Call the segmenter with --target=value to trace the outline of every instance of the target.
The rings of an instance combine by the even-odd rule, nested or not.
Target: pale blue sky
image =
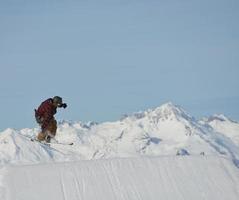
[[[44,99],[57,95],[61,95],[70,106],[65,110],[60,110],[56,116],[57,119],[62,119],[88,121],[112,121],[118,119],[124,114],[155,107],[169,101],[181,106],[197,118],[216,113],[223,113],[235,120],[239,120],[239,1],[235,0],[150,0],[141,0],[61,1],[42,1],[0,0],[0,130],[10,127],[15,128],[34,127],[38,125],[34,122],[33,111]]]

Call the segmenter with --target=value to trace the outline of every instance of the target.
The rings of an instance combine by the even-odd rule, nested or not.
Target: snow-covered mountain
[[[171,103],[167,103],[159,107],[142,112],[126,115],[118,121],[97,124],[92,122],[88,123],[63,121],[58,124],[58,129],[56,139],[61,142],[74,142],[74,145],[70,146],[56,144],[52,144],[50,148],[36,142],[32,142],[28,139],[38,133],[39,128],[18,130],[8,129],[0,133],[0,163],[32,163],[56,161],[85,160],[105,158],[126,157],[136,157],[144,155],[156,156],[163,155],[222,155],[231,158],[236,165],[239,165],[239,123],[232,121],[221,115],[219,116],[215,115],[209,118],[198,121],[180,107]]]

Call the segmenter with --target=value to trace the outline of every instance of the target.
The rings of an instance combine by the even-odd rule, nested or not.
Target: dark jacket
[[[55,115],[57,111],[55,106],[53,106],[53,100],[50,98],[41,103],[41,104],[35,112],[35,116],[37,120],[38,123],[40,123],[41,127],[43,130],[46,129],[49,124],[49,123],[53,118],[54,120],[54,115]]]

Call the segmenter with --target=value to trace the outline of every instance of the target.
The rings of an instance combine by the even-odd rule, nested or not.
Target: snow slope
[[[180,157],[176,156],[166,157],[145,157],[130,159],[114,159],[61,163],[33,165],[13,166],[9,166],[6,173],[4,193],[1,200],[51,200],[55,199],[60,200],[113,200],[159,200],[157,199],[178,200],[210,200],[214,199],[221,200],[237,200],[239,196],[239,170],[228,160],[222,157],[206,156],[190,156]]]
[[[206,124],[207,124],[212,127],[215,131],[219,132],[230,138],[232,140],[238,145],[239,145],[239,123],[230,119],[225,116],[221,114],[219,115],[214,115],[200,122]]]

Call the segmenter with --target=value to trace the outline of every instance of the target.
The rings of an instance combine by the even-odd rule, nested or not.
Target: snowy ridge
[[[77,200],[81,199],[88,200],[136,200],[143,199],[158,200],[156,199],[179,200],[210,200],[214,199],[221,200],[237,200],[239,195],[239,170],[229,161],[221,157],[207,156],[202,157],[198,156],[177,157],[175,156],[163,157],[149,157],[129,159],[115,159],[88,161],[48,164],[21,166],[9,166],[5,180],[6,186],[4,200],[40,200],[44,199],[49,200],[55,199],[60,200]]]
[[[221,133],[226,136],[233,140],[238,146],[239,144],[239,123],[230,119],[225,116],[221,114],[219,115],[214,115],[211,117],[205,119],[199,122],[202,124],[207,124],[212,127],[215,131]]]
[[[239,146],[237,141],[239,134],[239,124],[221,116],[214,116],[209,119],[198,121],[180,107],[176,106],[171,103],[167,103],[157,108],[129,115],[116,122],[107,122],[99,124],[92,122],[87,123],[62,121],[58,125],[58,129],[56,139],[62,142],[74,142],[74,146],[68,146],[52,144],[51,149],[43,145],[29,141],[29,137],[36,135],[39,131],[39,128],[31,129],[23,129],[19,131],[11,129],[8,129],[0,133],[0,163],[4,164],[9,163],[33,163],[63,161],[86,160],[107,158],[148,156],[177,155],[222,155],[231,158],[236,165],[239,165]]]

